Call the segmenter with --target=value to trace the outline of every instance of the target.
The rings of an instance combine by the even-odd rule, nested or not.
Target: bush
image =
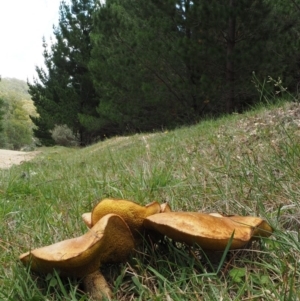
[[[78,139],[71,129],[66,125],[65,124],[63,125],[55,125],[54,129],[51,132],[52,139],[56,142],[56,144],[63,146],[77,146],[78,144]]]

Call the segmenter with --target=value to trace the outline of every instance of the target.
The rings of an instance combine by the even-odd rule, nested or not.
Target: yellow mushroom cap
[[[254,235],[258,235],[269,236],[272,232],[272,228],[262,219],[255,217],[225,217],[193,212],[168,212],[149,216],[144,221],[145,228],[157,231],[177,241],[186,243],[191,245],[195,243],[207,250],[224,250],[233,234],[234,234],[230,248],[234,249],[243,247]]]
[[[82,277],[99,269],[101,263],[112,262],[123,262],[134,248],[134,243],[132,235],[128,227],[122,218],[114,214],[108,214],[102,218],[85,234],[79,237],[66,240],[47,246],[36,249],[23,254],[18,258],[26,265],[31,264],[31,270],[42,273],[48,273],[53,271],[53,269],[60,271],[62,276],[73,276]]]
[[[89,229],[90,228],[92,227],[92,212],[89,212],[82,214],[82,219]],[[164,203],[160,205],[160,212],[170,212],[172,211],[170,205],[168,203]],[[146,207],[150,206],[152,209],[153,203],[153,202],[144,206]],[[156,214],[156,210],[155,208],[155,212]],[[156,204],[155,207],[157,207]]]
[[[143,228],[143,222],[146,217],[160,212],[161,209],[159,204],[157,202],[153,202],[145,206],[142,206],[134,202],[128,200],[118,199],[110,199],[106,198],[108,199],[104,199],[96,205],[92,211],[92,215],[91,220],[93,225],[101,218],[107,214],[111,213],[116,214],[122,217],[129,227],[135,236],[138,232],[142,232]]]

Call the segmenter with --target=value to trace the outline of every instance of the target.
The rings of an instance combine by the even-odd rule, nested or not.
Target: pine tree
[[[187,111],[184,96],[174,84],[182,77],[183,67],[181,60],[176,60],[173,40],[176,36],[177,30],[172,21],[165,18],[164,13],[160,11],[149,1],[121,1],[113,0],[107,2],[96,13],[92,39],[94,44],[90,66],[97,92],[101,95],[101,101],[98,110],[103,127],[112,133],[128,131],[147,131],[177,124],[181,121],[181,117],[176,113]]]
[[[36,126],[35,135],[42,140],[49,142],[49,130],[53,129],[55,125],[61,125],[66,124],[78,137],[81,144],[86,144],[91,143],[97,134],[95,130],[88,129],[82,121],[85,116],[90,116],[97,115],[96,108],[98,101],[88,70],[88,64],[91,50],[90,33],[92,29],[92,14],[95,8],[95,0],[71,0],[71,6],[62,1],[60,8],[60,17],[58,27],[54,29],[55,39],[49,48],[44,40],[44,57],[47,71],[37,67],[38,79],[35,79],[33,84],[29,84],[29,90],[38,112],[39,117],[32,119]]]
[[[262,77],[272,74],[281,75],[287,70],[287,65],[293,66],[292,60],[288,63],[285,59],[291,57],[295,51],[295,47],[291,46],[292,40],[297,40],[293,32],[297,18],[292,17],[291,10],[278,9],[280,1],[282,8],[287,6],[284,0],[270,1],[242,0],[238,1],[234,0],[189,1],[175,0],[163,1],[151,0],[175,22],[182,36],[176,41],[177,45],[178,59],[183,60],[186,67],[186,74],[185,81],[182,81],[182,90],[191,92],[191,101],[196,114],[201,112],[204,103],[209,101],[207,108],[213,113],[217,112],[241,110],[246,106],[259,99],[251,83],[251,75],[254,71]]]
[[[101,97],[101,101],[98,110],[100,116],[99,127],[108,128],[113,132],[121,132],[127,129],[138,130],[148,130],[182,122],[190,122],[199,119],[203,114],[239,111],[259,98],[251,82],[252,71],[262,76],[282,72],[282,67],[274,63],[288,51],[275,54],[274,48],[279,49],[280,41],[286,36],[285,22],[277,20],[273,5],[265,1],[231,0],[225,2],[220,0],[204,1],[191,1],[171,0],[162,2],[157,0],[147,1],[111,0],[97,10],[92,37],[94,44],[90,66],[96,89]]]
[[[46,45],[44,54],[47,71],[37,68],[39,78],[30,87],[30,92],[38,110],[39,117],[33,119],[37,127],[36,136],[49,140],[49,131],[56,125],[66,124],[79,136],[82,144],[90,143],[95,138],[139,131],[148,131],[197,121],[206,113],[217,114],[242,110],[259,99],[251,80],[253,70],[261,78],[271,75],[278,76],[291,74],[297,70],[297,57],[294,53],[299,49],[294,41],[299,34],[295,29],[295,17],[289,18],[289,11],[284,11],[284,1],[228,0],[195,1],[169,0],[165,1],[151,0],[107,0],[105,4],[100,4],[90,0],[73,0],[70,7],[62,3],[59,27],[55,30],[56,39],[49,51]]]

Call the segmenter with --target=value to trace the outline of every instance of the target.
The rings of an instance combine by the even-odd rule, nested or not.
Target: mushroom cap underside
[[[53,271],[53,269],[59,270],[62,276],[73,276],[82,277],[95,271],[99,268],[101,263],[112,262],[120,262],[125,261],[127,257],[134,248],[134,243],[132,235],[128,227],[122,218],[114,214],[108,214],[102,218],[85,234],[79,237],[69,239],[47,246],[35,249],[23,254],[18,258],[26,265],[30,264],[33,271],[44,273],[48,273]]]
[[[145,228],[157,231],[177,241],[186,243],[191,245],[196,243],[204,249],[209,250],[224,250],[232,237],[230,249],[234,249],[243,247],[248,242],[252,239],[254,235],[267,236],[271,235],[272,229],[265,221],[257,217],[228,217],[214,216],[206,214],[193,212],[169,212],[167,213],[162,213],[149,216],[144,221]]]

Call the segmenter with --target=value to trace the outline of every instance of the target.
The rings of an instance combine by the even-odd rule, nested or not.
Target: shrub
[[[63,146],[77,146],[78,144],[78,139],[71,129],[66,125],[65,124],[63,125],[55,125],[54,129],[51,132],[52,139],[56,142],[56,144]]]

